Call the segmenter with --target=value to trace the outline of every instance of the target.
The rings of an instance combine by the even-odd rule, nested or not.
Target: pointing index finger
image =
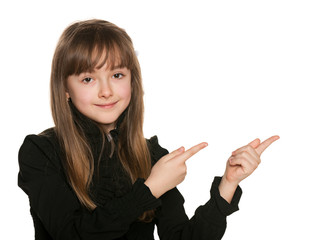
[[[255,149],[259,155],[259,156],[263,153],[265,149],[271,145],[272,143],[280,138],[280,137],[276,135],[274,136],[273,136],[264,141]]]
[[[201,143],[192,147],[177,157],[183,160],[184,161],[185,161],[191,157],[202,149],[208,146],[208,143],[205,142]]]

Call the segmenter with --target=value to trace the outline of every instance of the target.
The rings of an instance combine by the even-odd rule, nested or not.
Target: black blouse
[[[131,240],[135,239],[148,240],[154,239],[154,226],[157,225],[158,233],[161,240],[196,239],[221,239],[224,234],[226,226],[226,217],[238,209],[238,205],[242,192],[239,186],[230,205],[220,196],[218,188],[221,178],[216,177],[212,183],[210,200],[205,204],[197,208],[193,217],[189,220],[183,207],[184,199],[176,187],[157,199],[152,194],[149,189],[144,183],[144,179],[138,179],[133,185],[117,159],[117,154],[113,154],[110,158],[106,151],[102,156],[100,163],[96,165],[99,171],[94,173],[92,189],[92,196],[98,208],[91,212],[82,207],[66,178],[61,160],[61,153],[54,129],[49,129],[38,135],[27,135],[19,151],[19,162],[20,170],[18,176],[18,185],[29,197],[31,214],[33,218],[35,230],[35,239],[90,239],[101,240],[116,239]],[[151,154],[153,164],[169,152],[158,144],[158,140],[155,136],[150,139],[146,140]],[[102,139],[97,132],[90,132],[88,136],[91,141],[95,161],[97,161],[101,148]],[[152,222],[148,223],[137,221],[138,217],[144,212],[156,208],[156,215]],[[116,142],[118,132],[114,130],[110,132]]]

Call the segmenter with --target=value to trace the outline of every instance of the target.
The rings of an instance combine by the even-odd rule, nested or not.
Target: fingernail
[[[184,147],[180,147],[178,150],[179,152],[183,152],[184,151]]]

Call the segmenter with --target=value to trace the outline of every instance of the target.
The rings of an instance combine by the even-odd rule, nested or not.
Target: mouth
[[[100,108],[107,109],[113,108],[117,103],[118,101],[109,103],[101,104],[93,104],[96,106]]]

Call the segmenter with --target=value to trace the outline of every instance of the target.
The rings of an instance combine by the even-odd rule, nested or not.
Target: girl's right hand
[[[195,154],[208,145],[207,143],[203,142],[193,147],[186,151],[185,152],[184,146],[164,156],[154,165],[148,178],[145,182],[145,185],[148,186],[152,194],[157,198],[158,198],[166,192],[170,190],[175,187],[183,181],[187,173],[186,160],[193,156]]]

